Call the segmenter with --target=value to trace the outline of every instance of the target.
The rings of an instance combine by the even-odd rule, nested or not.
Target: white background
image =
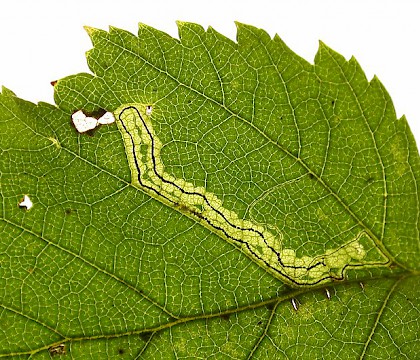
[[[347,58],[354,54],[370,80],[375,73],[390,93],[398,116],[405,114],[418,143],[420,142],[420,7],[417,0],[355,0],[351,1],[329,0],[301,0],[279,1],[255,0],[227,1],[213,0],[208,2],[190,1],[162,1],[158,0],[140,1],[119,0],[85,1],[10,0],[0,2],[0,84],[9,88],[20,97],[34,102],[43,101],[53,103],[53,89],[49,82],[68,75],[88,70],[83,52],[91,48],[90,40],[83,29],[83,25],[105,29],[111,25],[137,33],[137,22],[143,22],[177,37],[176,20],[191,21],[206,27],[210,25],[228,37],[235,39],[236,29],[233,20],[250,24],[264,29],[271,35],[278,33],[293,51],[312,63],[318,46],[319,39]]]

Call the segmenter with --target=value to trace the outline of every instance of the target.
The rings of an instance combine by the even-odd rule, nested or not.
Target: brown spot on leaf
[[[106,112],[106,110],[101,108],[98,109],[91,112],[83,111],[84,112],[86,116],[91,117],[98,119],[103,116]]]
[[[231,314],[221,314],[220,317],[222,319],[228,321],[230,318]]]
[[[275,304],[273,303],[268,303],[267,305],[266,303],[266,307],[269,311],[273,311],[275,307]]]
[[[66,353],[65,344],[63,343],[61,344],[55,345],[50,347],[48,350],[51,356],[61,355],[65,355]]]
[[[152,336],[153,334],[153,332],[145,332],[140,334],[140,338],[145,342],[148,342]]]

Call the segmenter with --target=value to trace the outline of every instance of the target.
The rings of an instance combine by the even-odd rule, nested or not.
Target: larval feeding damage
[[[163,146],[152,125],[152,117],[157,116],[150,105],[133,103],[120,106],[114,113],[119,131],[122,137],[131,173],[131,184],[159,201],[193,219],[228,242],[237,246],[250,258],[273,275],[293,286],[313,286],[328,282],[344,280],[347,270],[355,267],[384,266],[390,261],[381,253],[370,236],[364,230],[357,233],[355,237],[344,243],[333,248],[326,247],[324,252],[313,256],[301,255],[294,249],[284,247],[283,238],[287,235],[283,232],[272,233],[272,226],[257,223],[251,219],[241,218],[235,211],[227,209],[216,195],[205,188],[196,186],[186,179],[175,177],[165,171],[165,166],[160,154]]]

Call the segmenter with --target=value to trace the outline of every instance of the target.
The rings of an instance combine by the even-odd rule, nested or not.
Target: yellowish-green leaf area
[[[118,127],[121,132],[131,172],[132,183],[160,201],[188,215],[204,226],[231,243],[240,247],[250,258],[281,279],[292,285],[315,285],[331,280],[343,280],[345,269],[355,267],[388,265],[388,259],[379,251],[374,242],[366,233],[362,232],[349,242],[335,249],[329,249],[323,254],[311,257],[307,256],[296,257],[295,250],[282,248],[282,233],[277,231],[277,237],[265,227],[257,223],[239,218],[235,212],[224,208],[220,199],[214,194],[183,179],[177,179],[164,171],[164,166],[160,154],[163,145],[154,132],[151,118],[153,113],[147,114],[147,109],[153,109],[152,105],[136,104],[126,104],[114,111]],[[368,252],[371,258],[365,259]]]
[[[321,42],[312,65],[297,55],[279,38],[254,27],[237,23],[237,41],[232,41],[211,28],[179,22],[179,40],[141,23],[137,35],[112,27],[108,31],[86,28],[94,46],[86,55],[91,72],[72,75],[53,83],[56,105],[28,103],[3,87],[0,99],[0,359],[417,359],[420,352],[420,272],[419,199],[420,157],[405,117],[397,118],[390,96],[376,77],[368,81],[354,57],[348,61]],[[80,134],[73,124],[73,113],[94,118],[95,128]],[[113,113],[117,123],[101,124],[97,117]]]

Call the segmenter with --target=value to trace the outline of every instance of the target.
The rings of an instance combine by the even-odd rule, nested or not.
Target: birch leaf
[[[94,47],[86,54],[91,73],[72,75],[54,83],[56,105],[27,103],[5,88],[0,96],[1,157],[0,162],[1,201],[0,282],[0,357],[42,359],[57,356],[77,359],[272,358],[413,358],[420,353],[419,328],[419,153],[405,117],[397,119],[391,98],[376,76],[369,82],[355,59],[346,60],[321,42],[313,65],[293,53],[278,36],[270,38],[263,30],[237,23],[237,42],[231,41],[211,28],[179,22],[179,40],[141,23],[138,36],[112,27],[107,31],[86,28]]]

